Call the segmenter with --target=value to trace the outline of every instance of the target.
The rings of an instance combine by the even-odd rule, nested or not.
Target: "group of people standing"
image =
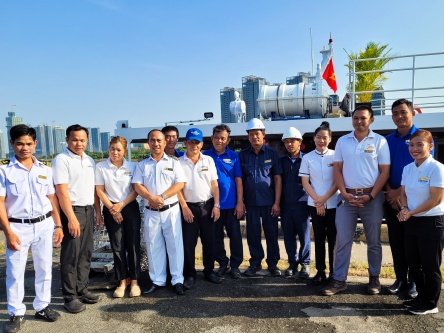
[[[28,251],[32,249],[35,271],[35,318],[51,321],[59,320],[60,314],[50,308],[51,288],[52,241],[62,245],[60,260],[64,306],[71,314],[85,311],[85,304],[100,302],[100,296],[88,291],[88,279],[93,243],[94,220],[99,227],[104,219],[114,256],[115,275],[119,283],[113,294],[117,298],[124,296],[129,288],[129,297],[148,295],[167,285],[168,273],[176,294],[182,295],[196,284],[195,249],[199,236],[202,243],[204,279],[219,285],[226,273],[234,279],[242,278],[239,267],[243,260],[243,247],[239,221],[245,214],[250,265],[242,274],[248,278],[256,275],[265,256],[261,241],[263,229],[267,246],[266,264],[271,277],[282,276],[279,267],[278,222],[280,217],[289,265],[284,274],[305,279],[310,276],[310,216],[315,240],[316,273],[312,279],[314,285],[329,284],[321,290],[324,295],[332,295],[345,290],[354,234],[358,217],[363,224],[368,246],[369,280],[368,294],[380,294],[381,288],[379,280],[382,258],[380,231],[385,212],[397,281],[387,289],[394,294],[406,287],[412,300],[403,302],[410,312],[416,314],[436,313],[442,280],[440,271],[444,226],[444,166],[433,159],[433,140],[430,132],[417,129],[412,122],[415,112],[410,101],[403,99],[392,103],[392,118],[398,129],[385,138],[372,131],[373,111],[369,106],[357,107],[352,114],[353,132],[338,139],[335,151],[328,148],[333,136],[327,121],[314,131],[315,150],[306,154],[301,153],[302,134],[293,126],[284,131],[282,139],[287,153],[283,156],[265,143],[265,125],[258,119],[249,120],[246,128],[250,146],[237,154],[228,148],[231,129],[225,124],[214,126],[211,138],[213,147],[202,154],[203,134],[198,128],[189,128],[184,142],[186,153],[175,150],[179,134],[176,127],[170,126],[147,133],[151,156],[138,163],[129,162],[124,157],[127,152],[127,141],[121,137],[113,137],[109,145],[109,159],[97,164],[85,153],[89,131],[78,124],[66,129],[67,149],[52,160],[52,169],[39,162],[33,155],[37,143],[35,130],[25,125],[11,127],[10,140],[15,155],[9,163],[0,167],[0,223],[6,237],[8,321],[5,332],[17,332],[25,320],[24,275]],[[147,247],[151,285],[142,292],[138,284],[140,276],[140,212],[136,198],[139,194],[144,200],[144,236]],[[230,240],[230,259],[224,249],[224,227]],[[326,239],[328,246],[328,277],[326,270]],[[297,252],[297,237],[301,245]],[[215,271],[215,260],[220,267]]]

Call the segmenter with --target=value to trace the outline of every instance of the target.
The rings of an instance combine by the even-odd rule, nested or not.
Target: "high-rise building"
[[[310,73],[303,72],[299,72],[297,76],[287,77],[286,80],[286,84],[289,85],[295,85],[301,83],[309,84],[309,79]]]
[[[100,128],[90,128],[89,141],[92,145],[92,150],[89,151],[96,152],[101,152]]]
[[[55,154],[54,141],[54,130],[53,126],[48,125],[44,125],[44,132],[46,143],[46,150],[47,156],[52,156]]]
[[[0,158],[2,159],[6,158],[6,141],[5,134],[0,129]]]
[[[101,152],[107,152],[108,150],[109,143],[111,139],[110,132],[102,132],[101,134],[100,132],[101,148]]]
[[[245,102],[246,106],[246,122],[253,118],[260,118],[260,113],[257,101],[259,94],[260,89],[262,85],[267,85],[269,84],[266,79],[254,76],[248,76],[242,78],[242,97]]]
[[[235,99],[235,91],[239,92],[239,93],[242,97],[242,89],[238,88],[226,87],[220,90],[220,95],[221,117],[221,122],[224,123],[235,123],[236,121],[236,117],[230,111],[230,102],[234,101]]]
[[[54,126],[53,129],[53,142],[54,150],[56,154],[62,153],[67,144],[65,139],[66,135],[65,130],[63,127],[59,126]]]
[[[35,156],[40,157],[44,157],[48,156],[47,152],[47,148],[45,132],[45,125],[39,125],[33,128],[36,130],[36,135],[37,145],[35,149]]]
[[[16,126],[14,125],[22,124],[23,122],[23,118],[21,117],[15,116],[15,112],[8,112],[8,116],[6,118],[7,138],[9,151],[8,156],[9,158],[13,156],[14,155],[12,146],[11,146],[9,142],[10,132],[11,127]]]

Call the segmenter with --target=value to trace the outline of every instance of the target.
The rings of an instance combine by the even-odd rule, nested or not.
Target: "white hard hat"
[[[260,119],[256,118],[252,118],[247,124],[246,131],[258,129],[261,130],[265,130],[265,127],[263,123]]]
[[[283,134],[282,141],[289,138],[302,140],[302,136],[299,130],[298,130],[294,127],[289,127]]]

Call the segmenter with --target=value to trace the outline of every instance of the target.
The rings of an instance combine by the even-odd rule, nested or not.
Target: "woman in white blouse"
[[[418,296],[412,300],[403,302],[411,313],[419,315],[437,313],[437,306],[441,290],[442,280],[440,268],[442,259],[444,228],[444,165],[435,160],[430,153],[433,148],[433,139],[431,133],[425,130],[419,130],[411,136],[409,144],[409,151],[415,162],[404,167],[401,183],[401,196],[400,200],[402,208],[398,215],[399,222],[405,223],[405,231],[404,238],[406,258],[410,268],[421,273],[416,278]]]
[[[141,291],[138,283],[138,279],[140,275],[140,234],[141,220],[139,206],[136,200],[137,195],[132,186],[131,182],[136,164],[125,160],[124,156],[127,152],[127,139],[118,136],[111,139],[109,147],[109,158],[105,161],[96,164],[95,178],[96,190],[99,197],[103,204],[103,210],[104,222],[107,229],[111,245],[113,251],[115,275],[120,284],[115,290],[113,296],[119,298],[124,296],[127,285],[127,279],[131,280],[129,297],[136,297],[141,295]]]
[[[331,132],[328,122],[324,121],[314,132],[314,141],[316,146],[315,150],[305,155],[302,161],[299,174],[302,178],[302,184],[309,196],[308,201],[315,241],[315,257],[317,273],[311,281],[315,286],[327,281],[325,270],[326,266],[325,260],[326,256],[325,241],[327,238],[328,244],[329,266],[329,277],[333,276],[334,249],[336,240],[336,236],[335,217],[336,211],[338,190],[334,183],[333,170],[333,162],[334,150],[329,149],[328,146],[331,141]]]

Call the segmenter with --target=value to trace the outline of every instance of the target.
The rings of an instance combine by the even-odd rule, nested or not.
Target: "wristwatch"
[[[167,198],[167,197],[164,193],[162,194],[161,195],[162,199],[166,200]]]
[[[220,204],[214,204],[214,207],[220,209]]]

